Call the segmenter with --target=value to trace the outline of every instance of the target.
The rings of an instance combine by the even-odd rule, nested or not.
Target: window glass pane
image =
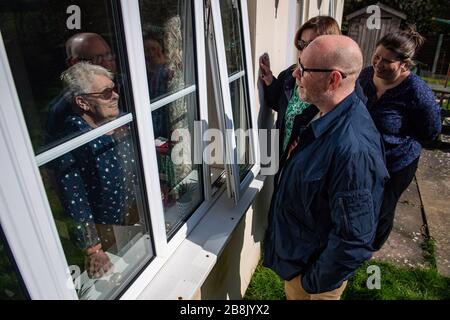
[[[251,167],[249,159],[249,141],[248,134],[249,136],[248,115],[247,108],[241,106],[246,106],[246,92],[244,82],[244,76],[230,83],[230,92],[232,105],[233,117],[235,131],[237,151],[237,157],[239,168],[240,179],[243,180],[243,179]]]
[[[22,283],[21,278],[17,269],[5,238],[0,226],[0,300],[22,300],[27,299],[27,295],[23,289],[24,287]]]
[[[95,113],[95,109],[81,110],[70,102],[70,92],[64,89],[60,77],[62,72],[70,66],[80,61],[87,61],[104,67],[114,74],[114,82],[117,88],[122,84],[124,72],[124,63],[117,58],[126,50],[115,30],[115,16],[111,7],[111,1],[103,0],[94,1],[86,0],[37,0],[33,1],[23,0],[4,0],[0,6],[0,27],[27,126],[35,153],[40,153],[68,139],[64,131],[65,121],[69,114]],[[97,91],[81,81],[81,86],[77,89],[77,93],[89,93]],[[121,99],[119,107],[121,113],[130,111],[128,99]],[[105,123],[107,119],[97,125]]]
[[[240,180],[242,181],[251,167],[249,159],[249,142],[248,133],[250,116],[249,112],[248,95],[245,82],[246,74],[230,83],[230,91],[235,132],[236,138],[237,154]],[[228,70],[229,76],[244,71],[244,59],[242,31],[240,5],[238,0],[226,0],[220,2],[225,46]]]
[[[198,118],[198,114],[196,102],[196,94],[193,93],[152,112],[153,123],[156,141],[155,140],[163,203],[166,225],[166,231],[169,238],[177,229],[195,210],[203,200],[203,195],[202,168],[200,164],[194,164],[194,120]]]
[[[218,100],[215,96],[214,84],[212,66],[210,62],[211,60],[209,53],[207,49],[207,62],[206,66],[207,72],[207,91],[208,95],[207,99],[208,103],[208,129],[211,130],[220,131],[221,126],[219,120],[217,101]],[[226,176],[224,153],[220,154],[218,152],[211,156],[208,151],[205,156],[208,156],[208,165],[212,196],[219,191],[222,185],[226,184],[227,174]],[[223,151],[224,145],[220,145]],[[219,143],[223,144],[224,140]]]
[[[193,14],[192,1],[168,0],[139,0],[143,37],[150,98],[152,102],[186,87],[192,86],[195,82],[194,47],[193,34],[194,36],[193,21]]]
[[[224,38],[229,76],[244,69],[243,58],[242,41],[240,21],[240,17],[239,2],[236,0],[221,0],[220,4]]]
[[[144,213],[146,209],[143,199],[143,188],[133,138],[134,134],[130,125],[126,125],[95,139],[41,167],[41,172],[55,221],[68,263],[73,273],[74,283],[80,298],[89,299],[109,298],[115,296],[127,280],[137,272],[140,266],[153,255]],[[69,121],[85,124],[83,118],[74,116]],[[109,273],[104,271],[109,268]]]
[[[171,95],[184,88],[190,88],[191,92],[179,98],[152,111],[153,124],[161,188],[167,235],[169,239],[203,201],[202,165],[194,163],[194,121],[199,120],[196,87],[196,81],[193,1],[171,0],[139,0],[141,20],[150,97],[152,102]],[[186,151],[185,156],[180,156],[180,149]]]
[[[0,25],[15,83],[34,149],[36,153],[46,151],[46,156],[39,159],[55,159],[39,166],[55,222],[78,295],[83,299],[116,298],[130,281],[153,256],[149,217],[136,132],[132,122],[125,125],[119,124],[108,132],[87,142],[71,139],[134,111],[125,54],[126,50],[120,19],[119,1],[56,0],[14,1],[3,1],[0,6]],[[63,141],[68,141],[63,152],[54,147]]]

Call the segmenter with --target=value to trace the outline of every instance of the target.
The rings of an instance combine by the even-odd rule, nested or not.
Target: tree
[[[432,20],[433,17],[448,19],[450,19],[450,7],[446,0],[387,0],[379,2],[404,13],[407,15],[407,19],[404,23],[404,25],[409,24],[415,24],[417,29],[421,34],[434,33],[442,33],[446,34],[449,33],[449,28],[443,25],[441,25]],[[345,14],[349,14],[360,9],[377,3],[373,0],[345,0],[344,9]]]

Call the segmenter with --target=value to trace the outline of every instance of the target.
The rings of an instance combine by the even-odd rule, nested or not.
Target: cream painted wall
[[[323,0],[319,11],[317,0],[284,0],[279,2],[277,18],[275,18],[275,0],[248,0],[248,6],[251,40],[254,80],[258,80],[259,58],[265,51],[269,54],[273,73],[276,76],[287,67],[296,62],[296,50],[293,44],[293,39],[296,31],[302,23],[319,14],[328,15],[330,3],[332,1],[335,3],[336,14],[335,18],[341,26],[343,12],[344,0],[327,0]],[[257,98],[257,108],[259,111],[259,103]],[[257,82],[254,89],[258,92],[257,87]]]
[[[303,22],[305,22],[309,19],[318,15],[329,15],[329,7],[333,1],[335,5],[335,13],[336,11],[335,18],[341,27],[343,11],[344,4],[344,0],[322,0],[319,9],[319,2],[321,1],[315,0],[299,0],[304,4],[306,9],[304,18]]]
[[[194,299],[213,300],[236,299],[242,299],[245,293],[255,269],[261,257],[261,247],[267,223],[267,213],[273,189],[272,177],[268,177],[263,188],[257,196],[253,204],[237,226],[229,242],[224,250],[219,257],[213,269],[196,295]]]
[[[255,79],[257,79],[258,64],[257,63],[260,56],[265,52],[269,54],[271,61],[271,67],[275,75],[285,69],[289,64],[294,62],[295,58],[291,61],[286,61],[289,52],[293,52],[293,38],[298,27],[297,14],[291,14],[296,12],[297,4],[297,0],[284,0],[279,2],[277,18],[275,18],[275,1],[271,0],[260,1],[254,0],[249,0],[249,3],[252,3],[252,9],[256,9],[256,14],[251,14],[249,17],[256,20],[252,23],[255,28],[250,30],[251,35],[254,46],[253,59],[255,63]]]

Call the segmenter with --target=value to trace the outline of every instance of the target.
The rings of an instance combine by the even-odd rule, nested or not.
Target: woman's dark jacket
[[[397,86],[388,90],[379,98],[377,97],[376,90],[373,80],[374,71],[372,67],[366,67],[359,76],[358,83],[366,97],[366,105],[378,129],[382,136],[385,147],[387,165],[389,172],[397,172],[406,167],[419,157],[421,152],[421,145],[423,142],[432,141],[438,136],[441,130],[441,121],[440,108],[430,87],[419,77],[416,74],[412,73]]]

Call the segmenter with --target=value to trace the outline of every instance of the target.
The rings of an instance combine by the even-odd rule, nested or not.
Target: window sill
[[[182,300],[193,299],[213,268],[218,258],[230,239],[236,227],[252,204],[256,196],[264,186],[265,177],[257,176],[251,183],[237,205],[223,193],[218,200],[190,234],[180,245],[174,253],[161,268],[152,280],[147,284],[142,292],[136,297],[140,300]],[[121,299],[131,299],[132,297],[126,294]],[[144,281],[142,278],[136,281]]]

